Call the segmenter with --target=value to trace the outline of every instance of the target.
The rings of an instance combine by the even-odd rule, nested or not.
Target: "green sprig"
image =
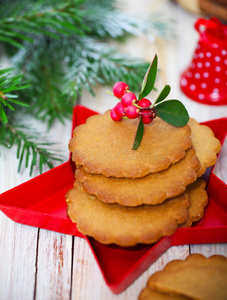
[[[6,68],[8,69],[4,69],[0,70],[0,119],[5,125],[8,121],[8,118],[6,114],[5,109],[6,108],[10,109],[11,111],[15,111],[15,109],[10,103],[26,107],[28,107],[28,104],[19,100],[14,100],[19,96],[15,94],[10,94],[27,88],[31,85],[22,85],[21,82],[23,75],[23,74],[12,76],[11,75],[12,70],[13,72],[13,68]]]
[[[1,15],[0,28],[0,41],[6,42],[17,48],[24,48],[23,42],[26,41],[32,43],[35,37],[30,34],[39,34],[41,33],[49,37],[59,38],[59,34],[68,35],[75,33],[79,35],[84,35],[84,32],[89,28],[83,23],[84,12],[81,8],[81,6],[84,1],[78,0],[74,0],[64,3],[60,1],[52,0],[51,6],[46,0],[40,0],[35,2],[27,1],[12,3],[10,9],[8,3],[2,4],[2,11],[5,13]]]
[[[166,122],[174,126],[181,127],[187,124],[189,119],[189,115],[184,105],[178,100],[173,99],[169,100],[163,102],[170,93],[170,86],[166,85],[160,93],[153,104],[149,108],[155,110],[157,116]],[[138,101],[139,100],[147,96],[151,92],[154,87],[157,71],[158,59],[156,54],[144,78],[141,91],[138,97]],[[135,150],[140,146],[143,137],[144,129],[144,125],[141,116],[140,118],[136,133],[132,149]]]
[[[30,170],[30,177],[32,174],[33,170],[36,165],[39,165],[39,170],[41,174],[43,171],[43,166],[46,165],[50,168],[53,168],[53,161],[63,161],[64,157],[57,152],[58,151],[53,152],[52,146],[55,144],[50,142],[44,137],[40,138],[40,134],[33,129],[29,129],[24,125],[15,125],[7,123],[0,127],[0,144],[8,148],[12,148],[13,145],[17,146],[17,159],[19,160],[18,169],[19,173],[23,165]]]

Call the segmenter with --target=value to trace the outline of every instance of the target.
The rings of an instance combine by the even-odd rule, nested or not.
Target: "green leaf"
[[[137,129],[137,130],[133,144],[133,145],[132,149],[134,150],[138,149],[138,147],[140,146],[143,136],[144,130],[144,126],[141,115],[139,119],[139,123]]]
[[[161,103],[154,107],[157,113],[157,114],[161,119],[170,124],[179,127],[185,126],[188,122],[189,118],[189,115],[184,105],[178,100],[173,99]]]
[[[169,94],[171,89],[169,85],[165,85],[165,86],[162,91],[161,91],[159,95],[154,103],[156,104],[164,100]]]
[[[142,85],[142,89],[138,97],[138,101],[139,100],[147,96],[151,91],[153,89],[156,77],[157,71],[158,59],[156,54],[152,62],[152,63],[148,69],[148,70],[144,78]]]

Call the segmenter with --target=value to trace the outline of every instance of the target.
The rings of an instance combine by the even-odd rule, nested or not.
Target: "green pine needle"
[[[19,96],[15,94],[10,94],[21,90],[25,89],[30,86],[28,85],[22,85],[21,82],[23,76],[22,74],[18,75],[12,76],[11,75],[12,68],[6,68],[8,69],[4,69],[0,70],[0,121],[2,121],[5,125],[8,121],[8,118],[6,114],[6,108],[10,109],[11,111],[15,111],[15,109],[10,103],[26,107],[28,107],[28,104],[23,102],[19,100],[14,100]]]
[[[50,37],[59,38],[59,34],[68,35],[75,33],[79,35],[84,35],[84,30],[88,29],[83,22],[84,11],[80,8],[84,1],[78,0],[73,0],[68,2],[52,0],[53,1],[40,0],[35,2],[26,0],[20,2],[14,1],[16,2],[11,1],[10,6],[6,0],[5,4],[1,5],[0,16],[0,40],[1,40],[19,48],[23,47],[23,41],[33,42],[35,38],[30,35],[32,34],[43,34]]]
[[[17,159],[19,160],[18,167],[18,171],[19,173],[24,163],[25,168],[29,168],[30,177],[33,174],[34,167],[38,165],[40,173],[44,172],[43,171],[43,166],[46,165],[50,168],[53,168],[53,161],[57,161],[62,162],[65,158],[56,151],[54,151],[52,147],[55,143],[48,142],[45,137],[40,138],[40,133],[39,133],[32,129],[28,129],[26,125],[15,125],[7,123],[0,127],[0,145],[10,148],[13,146],[17,146]]]

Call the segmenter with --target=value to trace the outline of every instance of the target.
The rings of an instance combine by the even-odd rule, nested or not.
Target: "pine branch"
[[[84,35],[84,31],[89,29],[83,22],[84,11],[80,8],[84,0],[73,0],[68,2],[53,0],[51,1],[41,0],[33,2],[26,0],[28,1],[15,2],[10,5],[7,2],[1,6],[0,13],[0,40],[18,48],[23,47],[23,41],[33,42],[35,37],[31,35],[31,33],[36,35],[42,34],[59,39],[59,34],[68,35],[75,33],[79,35]]]
[[[28,129],[25,125],[15,125],[7,123],[0,126],[0,145],[10,148],[15,145],[17,148],[17,159],[19,160],[18,169],[19,173],[24,162],[25,168],[30,168],[30,176],[32,175],[34,167],[38,164],[40,173],[44,172],[43,171],[43,166],[46,165],[50,168],[53,168],[53,161],[63,161],[63,157],[57,153],[53,151],[52,147],[54,144],[47,141],[44,137],[40,138],[40,133],[36,132],[32,129]]]
[[[26,89],[30,85],[22,85],[21,82],[23,75],[21,74],[13,76],[11,76],[11,74],[13,70],[13,68],[6,68],[8,69],[4,69],[0,70],[0,121],[1,121],[6,124],[8,120],[5,108],[7,108],[11,110],[11,111],[15,111],[15,108],[10,104],[14,104],[26,107],[28,107],[29,106],[25,103],[19,100],[14,100],[19,96],[14,93],[20,90]]]
[[[172,25],[172,21],[166,18],[163,14],[158,12],[158,11],[151,13],[148,17],[134,14],[135,15],[130,15],[121,12],[115,8],[111,2],[107,1],[104,3],[100,3],[96,1],[88,1],[84,4],[86,5],[87,12],[83,20],[90,29],[89,35],[106,39],[108,37],[115,39],[118,39],[130,34],[134,36],[141,36],[142,33],[155,40],[158,36],[164,39],[168,39],[173,37]]]
[[[71,118],[72,107],[75,105],[75,100],[62,93],[64,77],[66,70],[64,62],[64,56],[61,55],[58,49],[62,47],[62,42],[56,40],[48,39],[41,37],[32,44],[28,44],[25,48],[19,50],[16,55],[12,58],[12,62],[19,72],[23,70],[24,74],[24,79],[26,80],[30,79],[33,84],[31,89],[27,90],[26,96],[23,92],[21,94],[30,106],[27,111],[29,113],[35,116],[36,118],[46,122],[49,128],[50,128],[54,120],[59,119],[63,124],[65,118]]]
[[[21,95],[30,105],[28,112],[32,113],[35,117],[48,123],[49,128],[53,121],[58,118],[62,123],[66,117],[71,117],[72,108],[84,89],[86,89],[94,96],[93,87],[99,84],[111,84],[117,80],[126,80],[131,88],[138,88],[137,83],[142,81],[143,76],[149,64],[138,61],[131,60],[118,53],[117,55],[117,50],[104,43],[97,43],[96,39],[86,38],[80,38],[71,35],[70,39],[67,37],[62,38],[60,42],[56,40],[48,39],[48,43],[45,38],[37,40],[32,44],[28,44],[25,48],[18,51],[17,55],[13,57],[12,61],[19,71],[24,70],[24,80],[30,79],[33,83],[32,89],[27,90],[25,95]]]
[[[131,89],[138,89],[138,82],[141,82],[149,64],[140,61],[136,61],[125,57],[121,54],[117,53],[116,49],[108,47],[108,45],[103,43],[98,43],[94,40],[90,38],[84,38],[77,42],[77,51],[69,51],[67,57],[69,58],[68,71],[64,78],[65,86],[64,90],[72,97],[78,97],[83,89],[87,89],[90,93],[94,95],[93,87],[99,84],[107,85],[117,81],[127,81]]]

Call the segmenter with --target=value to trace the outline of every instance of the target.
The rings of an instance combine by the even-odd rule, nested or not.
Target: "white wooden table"
[[[144,287],[149,276],[156,271],[162,269],[167,262],[173,259],[182,259],[192,253],[201,253],[207,256],[214,254],[221,254],[227,256],[227,244],[188,245],[172,247],[144,272],[135,282],[119,295],[114,295],[105,284],[99,268],[87,243],[84,239],[15,223],[0,212],[0,300],[31,300],[62,299],[66,300],[85,299],[136,299],[140,291]],[[160,87],[164,84],[170,84],[172,88],[171,97],[181,99],[189,111],[190,116],[201,122],[227,116],[227,106],[210,106],[197,103],[187,98],[179,89],[179,75],[189,63],[198,40],[198,35],[193,27],[194,23],[198,16],[194,15],[171,3],[165,2],[162,6],[165,13],[175,21],[175,27],[176,39],[167,43],[159,40],[154,43],[143,36],[129,39],[122,49],[133,56],[140,57],[151,62],[155,52],[159,58],[159,66],[161,70],[159,77]],[[29,180],[28,170],[24,169],[18,175],[17,170],[18,162],[15,158],[16,148],[11,150],[1,149],[0,164],[0,193]],[[104,92],[106,87],[96,87],[97,97],[92,97],[89,93],[84,93],[81,100],[82,104],[101,113],[115,105],[115,100]],[[67,147],[71,132],[71,121],[66,121],[65,126],[57,122],[49,133],[50,139],[53,138],[59,142],[57,147],[62,150],[67,160],[68,154]],[[216,175],[226,183],[227,179],[226,154],[227,145],[225,142],[215,169]],[[145,12],[152,9],[148,1],[124,1],[128,10]],[[44,125],[28,119],[28,123],[38,126],[44,130]],[[38,169],[32,176],[38,176]]]

